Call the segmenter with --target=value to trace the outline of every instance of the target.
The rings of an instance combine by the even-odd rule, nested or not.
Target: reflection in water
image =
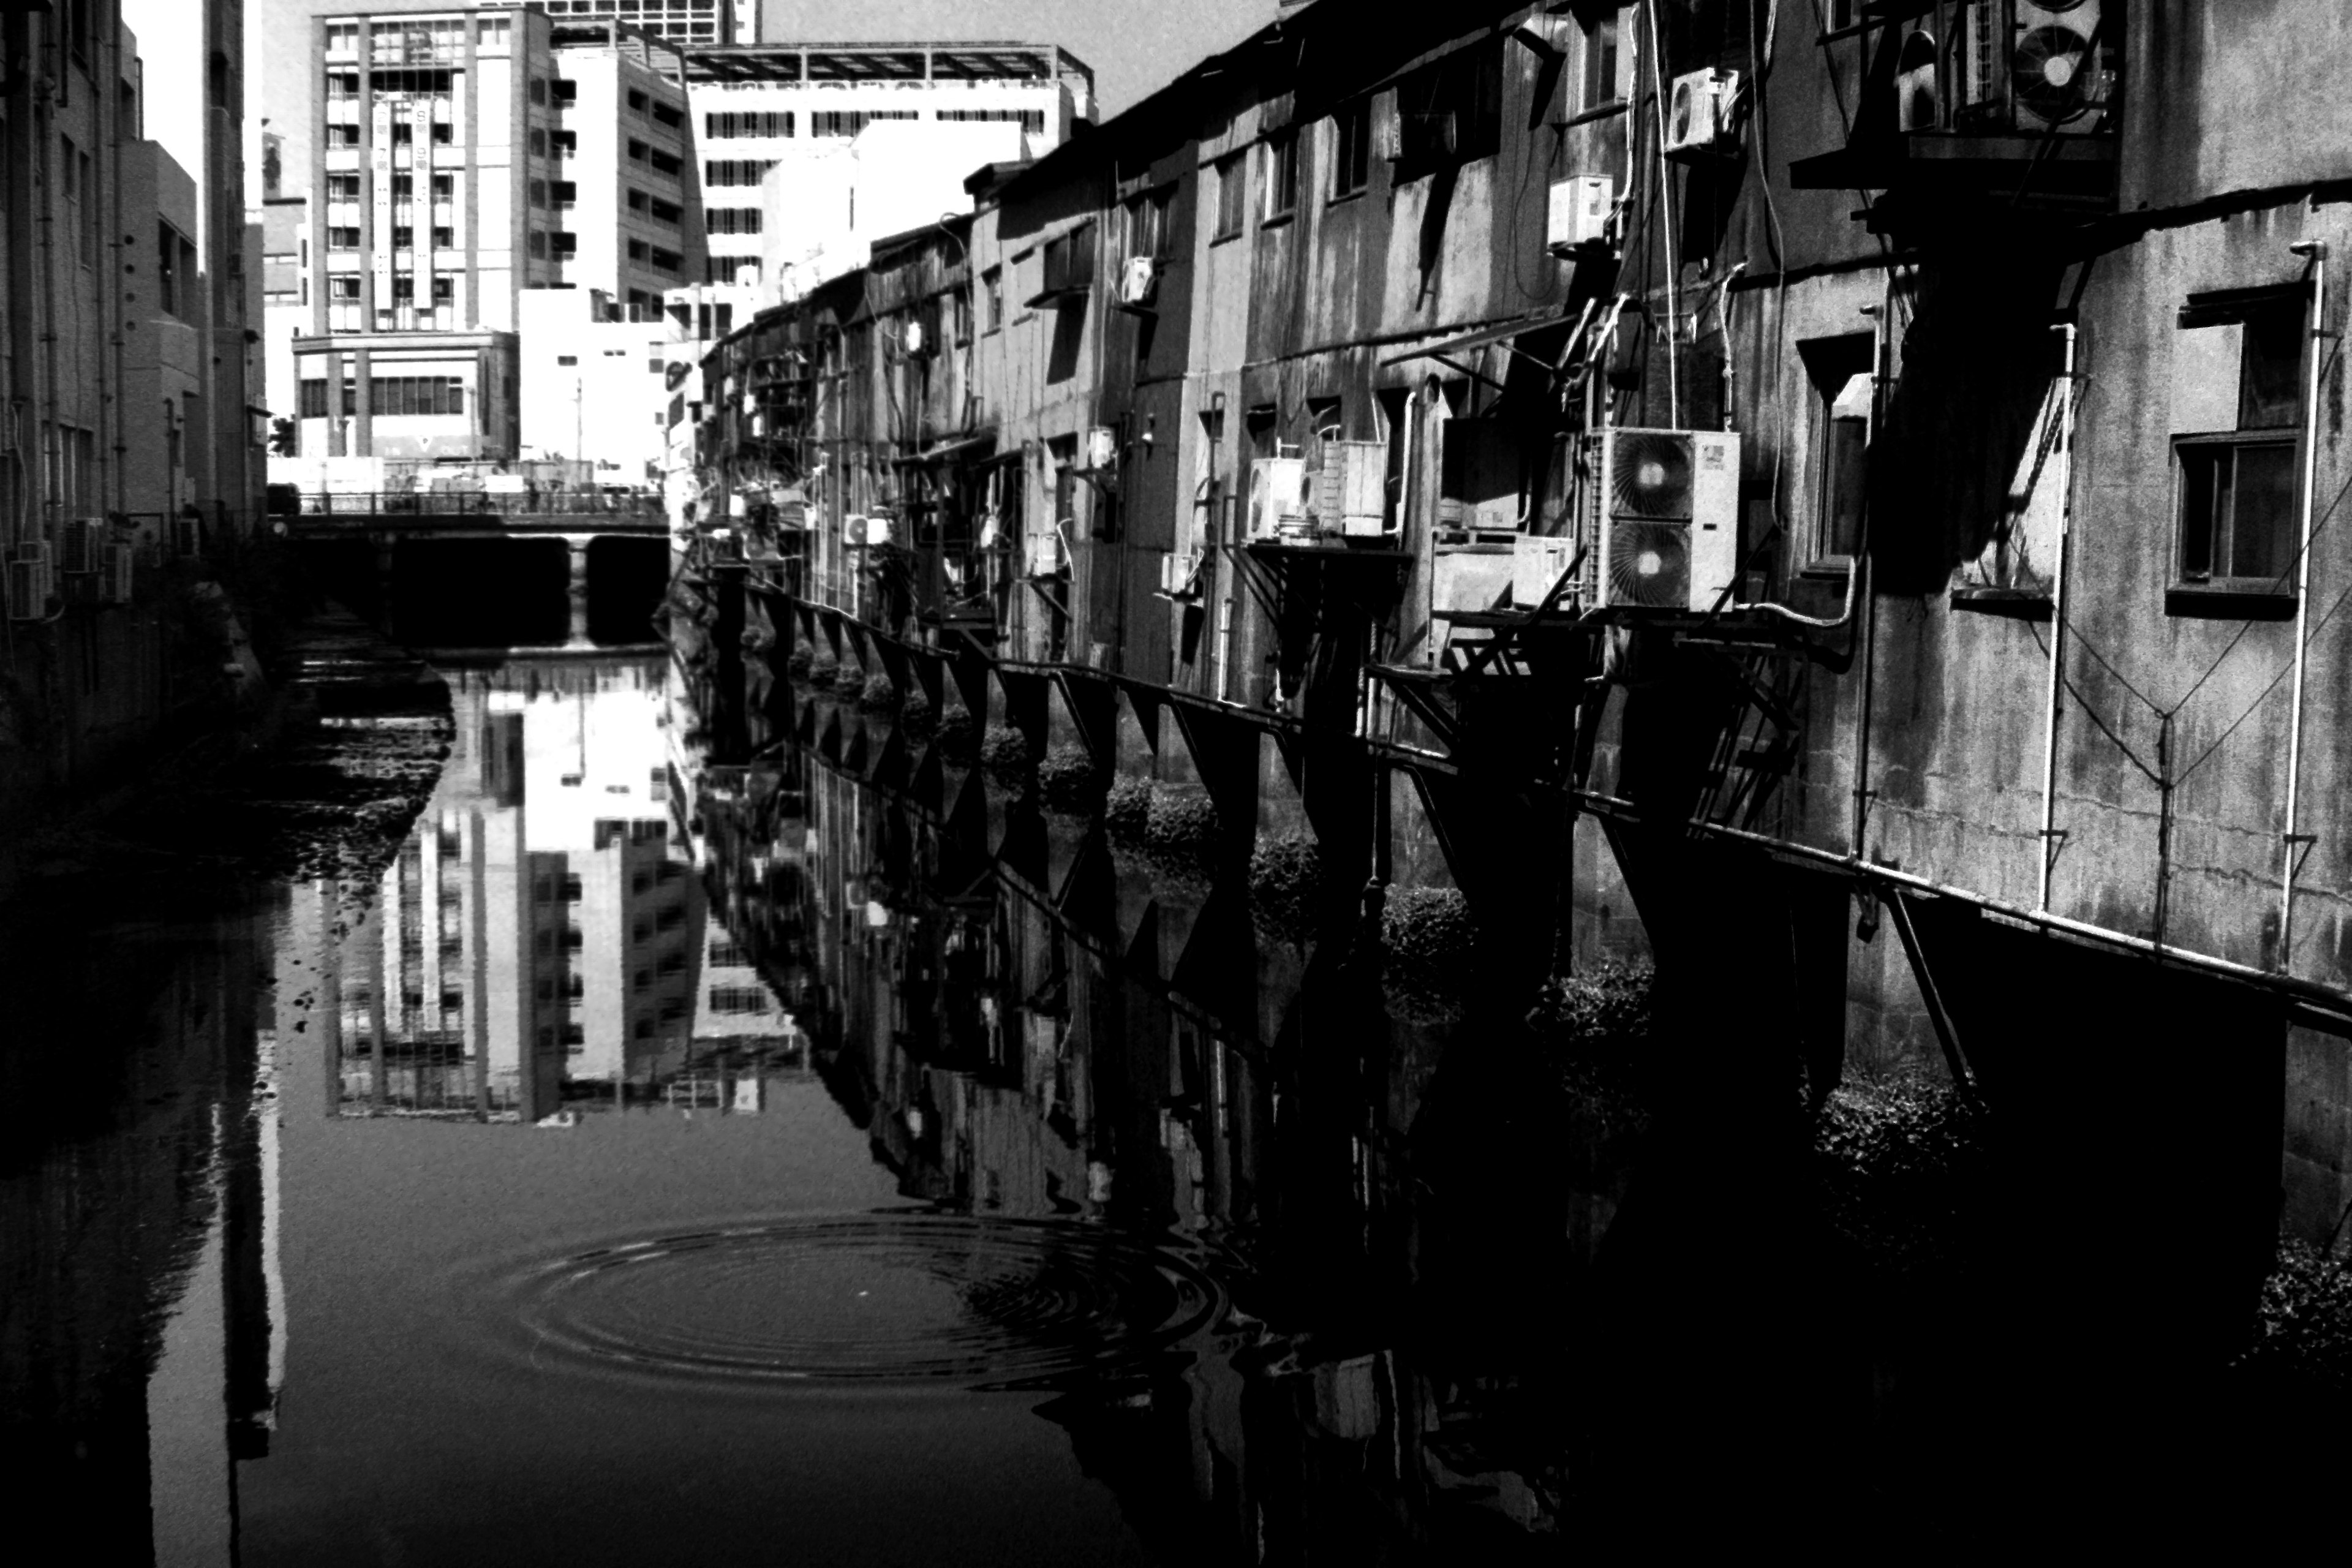
[[[102,1522],[90,1560],[228,1563],[763,1560],[788,1531],[796,1552],[844,1563],[1179,1563],[1510,1560],[1552,1529],[1560,1493],[1551,1281],[1565,1215],[1515,1198],[1519,1235],[1484,1216],[1529,1170],[1438,1027],[1391,1020],[1337,953],[1258,939],[1238,891],[1156,879],[1099,835],[951,773],[939,806],[917,805],[821,757],[770,741],[762,691],[713,704],[708,670],[643,658],[547,657],[448,671],[457,736],[438,790],[390,864],[366,886],[298,885],[172,931],[55,923],[7,943],[26,1021],[57,1048],[2,1055],[17,1102],[58,1108],[5,1166],[7,1474]],[[888,752],[880,723],[851,754]]]
[[[766,1076],[803,1066],[803,1040],[720,926],[709,921],[688,852],[663,658],[516,659],[492,668],[448,670],[457,736],[440,787],[359,920],[320,946],[318,983],[339,1114],[411,1115],[532,1122],[635,1102],[756,1111]]]

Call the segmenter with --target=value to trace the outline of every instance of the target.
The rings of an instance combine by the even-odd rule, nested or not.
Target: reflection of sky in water
[[[533,1121],[566,1113],[567,1092],[618,1084],[629,1097],[706,1109],[757,1110],[771,1076],[805,1068],[804,1041],[725,930],[709,917],[688,837],[665,658],[535,660],[449,672],[457,733],[441,784],[365,911],[340,941],[321,948],[316,1013],[339,1049],[338,1101],[351,1114],[429,1114]]]

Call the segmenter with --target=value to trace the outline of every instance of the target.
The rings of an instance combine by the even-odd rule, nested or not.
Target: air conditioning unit
[[[1739,84],[1738,72],[1711,68],[1678,75],[1672,86],[1664,151],[1670,157],[1686,159],[1736,152],[1738,142],[1735,111]]]
[[[1171,598],[1188,599],[1197,596],[1196,582],[1200,568],[1199,557],[1184,552],[1171,552],[1161,557],[1160,571],[1160,592]]]
[[[1060,531],[1055,530],[1034,536],[1032,544],[1031,576],[1035,577],[1052,577],[1066,572],[1068,567],[1066,548]]]
[[[2014,0],[2014,33],[2008,57],[2008,76],[2016,127],[2021,131],[2085,132],[2099,125],[2113,91],[2116,39],[2101,29],[2104,0]]]
[[[58,564],[63,574],[74,575],[97,574],[101,568],[109,527],[102,518],[69,519],[61,529]]]
[[[116,543],[104,546],[104,563],[100,576],[100,598],[103,603],[127,605],[133,601],[135,558],[134,547],[126,543]]]
[[[869,546],[889,546],[893,542],[893,520],[886,514],[873,514],[865,519],[865,543]]]
[[[864,547],[867,542],[867,527],[868,520],[864,514],[850,514],[845,518],[843,538],[844,546],[854,549]]]
[[[190,515],[174,515],[169,519],[172,554],[177,558],[194,557],[199,552],[199,528],[197,517]]]
[[[1146,256],[1129,258],[1122,270],[1119,282],[1118,301],[1122,306],[1141,307],[1150,305],[1155,297],[1159,268],[1155,258]]]
[[[1247,538],[1254,542],[1301,535],[1305,531],[1308,503],[1307,474],[1304,460],[1297,458],[1257,458],[1252,462],[1247,518]]]
[[[1937,131],[1943,123],[1939,95],[1937,50],[1935,37],[1924,28],[1914,28],[1904,39],[1896,62],[1896,104],[1898,129],[1905,132]]]
[[[1094,427],[1088,430],[1086,452],[1087,466],[1097,470],[1108,469],[1114,466],[1117,457],[1117,434],[1110,427]]]
[[[1548,226],[1548,246],[1553,256],[1566,258],[1580,251],[1606,246],[1614,200],[1614,181],[1606,175],[1580,175],[1556,181],[1550,186]]]
[[[1732,433],[1619,427],[1587,436],[1588,526],[1597,537],[1587,539],[1587,604],[1594,607],[1708,612],[1733,584],[1738,563],[1739,436]]]
[[[43,541],[17,544],[6,564],[8,612],[11,620],[39,620],[47,617],[48,603],[56,592],[49,544]]]
[[[1542,603],[1574,559],[1575,540],[1568,537],[1521,534],[1515,536],[1512,584],[1512,601],[1517,607],[1531,609]],[[1573,594],[1576,585],[1572,584],[1567,592]]]
[[[1380,537],[1385,531],[1386,446],[1379,442],[1328,440],[1322,444],[1323,466],[1316,479],[1314,513],[1320,531],[1353,537]]]

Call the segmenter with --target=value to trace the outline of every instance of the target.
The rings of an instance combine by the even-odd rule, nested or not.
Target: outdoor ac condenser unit
[[[1670,158],[1703,157],[1737,150],[1733,111],[1740,80],[1737,72],[1709,68],[1680,75],[1673,82],[1664,150]]]
[[[1127,258],[1119,280],[1118,301],[1122,306],[1143,307],[1151,303],[1156,294],[1158,266],[1155,258],[1145,255]]]
[[[1554,256],[1563,258],[1606,244],[1608,222],[1614,205],[1614,181],[1606,175],[1579,175],[1554,182],[1550,187],[1548,223],[1548,247]]]
[[[1734,433],[1616,427],[1588,436],[1587,504],[1586,604],[1603,607],[1688,613],[1712,611],[1735,580],[1738,563],[1739,437]]]
[[[2102,28],[2103,0],[2014,0],[2014,38],[2006,66],[2018,131],[2081,133],[2098,127],[2112,90],[2111,61],[2116,39],[2112,29]]]
[[[1384,532],[1386,447],[1381,442],[1327,440],[1322,445],[1323,466],[1317,479],[1314,510],[1319,530],[1353,538],[1377,538]]]
[[[851,548],[862,548],[867,542],[867,518],[862,514],[849,514],[844,520],[843,541],[845,546]]]
[[[1162,557],[1160,572],[1160,592],[1172,599],[1190,599],[1195,596],[1194,586],[1200,564],[1197,557],[1188,552],[1171,552]]]
[[[1247,538],[1254,542],[1295,536],[1304,531],[1308,504],[1305,460],[1296,458],[1258,458],[1252,462],[1247,520]]]

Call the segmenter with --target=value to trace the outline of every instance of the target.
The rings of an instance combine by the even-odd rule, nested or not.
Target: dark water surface
[[[22,1492],[92,1522],[75,1561],[278,1563],[997,1563],[1510,1562],[1554,1551],[1564,1471],[1555,1277],[1586,1213],[1499,1103],[1444,1115],[1454,1025],[1391,1017],[1328,955],[1252,928],[1247,900],[1116,854],[1093,824],[1043,815],[971,775],[926,812],[779,738],[777,693],[722,706],[667,657],[577,654],[448,669],[456,737],[433,799],[380,874],[134,897],[65,866],[6,936],[15,1131],[3,1175],[9,1475]]]

